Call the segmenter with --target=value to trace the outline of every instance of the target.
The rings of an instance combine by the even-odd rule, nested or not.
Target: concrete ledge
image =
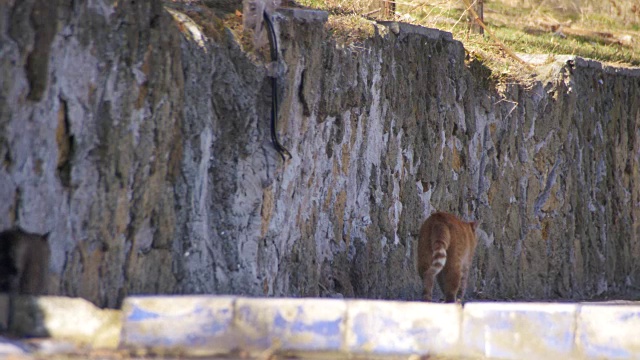
[[[58,297],[22,297],[13,299],[9,323],[14,332],[23,336],[47,336],[58,341],[72,341],[81,347],[114,349],[119,338],[119,350],[136,355],[203,357],[231,354],[241,356],[262,356],[275,353],[324,358],[379,358],[416,356],[434,356],[441,358],[528,359],[577,359],[598,358],[617,359],[640,358],[640,306],[634,305],[531,303],[468,303],[464,308],[457,304],[364,300],[277,298],[249,298],[225,296],[149,296],[126,298],[122,311],[98,309],[84,300]],[[0,356],[29,352],[30,347],[0,339]]]
[[[180,316],[180,327],[169,327],[161,334],[154,325],[165,320],[168,325],[179,322],[174,309],[167,315],[158,308],[153,312],[153,318],[126,316],[123,334],[123,346],[131,350],[152,346],[156,353],[168,353],[178,348],[186,355],[205,355],[241,350],[253,354],[267,351],[304,354],[313,353],[331,354],[335,357],[385,357],[415,355],[501,359],[529,359],[552,358],[574,359],[591,358],[628,358],[640,353],[640,337],[633,332],[640,327],[640,306],[617,306],[541,303],[469,303],[463,309],[460,305],[366,300],[250,298],[223,298],[227,316],[220,320],[210,317]],[[216,320],[225,335],[233,338],[222,343],[194,345],[192,339],[209,337],[200,327]],[[152,297],[127,299],[127,306],[149,309],[147,302],[167,301],[167,307],[179,307],[178,298],[169,297],[165,300]],[[215,301],[216,297],[202,297],[200,301]],[[188,334],[181,334],[181,328],[190,329]],[[614,326],[603,326],[605,318]],[[188,297],[179,301],[195,301]],[[141,322],[149,322],[149,326],[141,326]],[[229,315],[233,306],[233,320]]]
[[[535,303],[472,303],[465,306],[462,331],[463,335],[463,346],[466,355],[483,356],[488,358],[511,359],[541,359],[545,358],[560,359],[569,359],[574,357],[574,345],[575,319],[579,305],[563,304]]]
[[[18,358],[18,356],[25,356],[29,353],[31,349],[27,345],[15,340],[9,339],[4,337],[0,337],[0,355],[8,357],[14,356],[14,357]]]
[[[236,327],[242,341],[242,348],[248,351],[264,351],[268,350],[308,352],[340,352],[344,347],[343,335],[345,331],[345,325],[346,305],[344,301],[329,299],[271,299],[238,299],[236,306]]]
[[[452,355],[459,353],[460,325],[462,314],[462,306],[455,304],[444,304],[409,302],[353,300],[348,302],[348,325],[346,335],[347,351],[352,354],[383,355],[410,355],[414,354],[425,355],[429,354]]]
[[[117,310],[101,309],[81,298],[73,298],[49,296],[38,297],[26,296],[16,296],[11,299],[11,307],[9,317],[9,332],[15,336],[26,337],[48,337],[59,340],[69,341],[78,345],[99,349],[116,349],[120,338],[120,333],[122,326],[121,312]]]
[[[126,299],[123,306],[124,320],[120,347],[129,350],[138,355],[150,354],[163,355],[169,354],[176,355],[186,354],[196,356],[214,355],[228,352],[238,347],[239,339],[233,328],[235,297],[190,296],[186,297],[166,296],[156,296],[154,297],[132,297]]]
[[[239,351],[256,354],[267,351],[289,353],[313,353],[373,356],[389,356],[420,354],[457,354],[459,350],[460,325],[462,317],[462,307],[457,305],[404,302],[329,299],[253,298],[212,297],[200,296],[196,297],[133,297],[126,300],[123,308],[125,316],[121,348],[140,355],[145,354],[208,356]]]
[[[582,305],[577,322],[576,341],[585,358],[614,359],[640,359],[640,306],[611,305],[607,306],[597,305]]]

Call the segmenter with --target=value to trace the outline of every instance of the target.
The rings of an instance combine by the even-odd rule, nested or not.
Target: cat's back
[[[444,212],[436,212],[428,217],[426,221],[422,224],[421,233],[427,233],[436,229],[440,228],[445,227],[452,233],[466,233],[466,228],[468,227],[468,223],[461,220],[456,216],[452,214]]]
[[[452,214],[444,212],[436,212],[430,216],[423,224],[420,232],[422,242],[439,236],[444,231],[448,232],[450,239],[449,248],[454,251],[459,247],[465,248],[470,247],[475,247],[476,238],[475,237],[474,227],[475,223],[466,222],[460,219],[456,216]]]

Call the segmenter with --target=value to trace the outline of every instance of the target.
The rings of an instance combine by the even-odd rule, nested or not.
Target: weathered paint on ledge
[[[129,310],[125,318],[123,334],[129,334],[120,345],[126,349],[162,354],[178,352],[187,355],[206,355],[242,349],[252,353],[270,351],[288,353],[330,353],[343,356],[395,356],[426,355],[496,359],[539,359],[543,357],[570,359],[609,357],[618,358],[640,356],[640,339],[632,329],[637,329],[640,306],[560,304],[556,303],[468,303],[463,307],[457,304],[447,304],[369,300],[237,298],[233,303],[234,315],[232,322],[226,316],[223,321],[228,336],[232,334],[235,340],[220,347],[218,343],[191,352],[192,343],[184,340],[177,328],[196,329],[202,321],[191,315],[186,316],[178,327],[154,327],[159,322],[178,323],[172,312],[166,317],[161,307],[156,307],[152,319],[133,317],[135,311]],[[149,309],[148,304],[159,304],[154,297],[133,297],[126,300],[126,309]],[[213,306],[219,299],[215,297],[187,297],[185,301],[208,302]],[[140,341],[154,336],[164,339],[175,347],[168,347],[160,339]],[[148,333],[137,333],[148,325],[155,330]],[[168,298],[163,301],[168,308],[175,303]],[[225,304],[229,304],[229,298],[224,298]],[[206,330],[201,336],[208,336]]]
[[[640,357],[640,339],[637,335],[640,316],[640,305],[630,305],[547,303],[468,303],[464,305],[415,302],[305,298],[255,298],[203,295],[199,296],[148,296],[127,298],[122,309],[122,320],[108,333],[120,335],[119,341],[103,342],[105,330],[96,323],[104,323],[105,313],[120,313],[114,310],[77,311],[93,307],[87,301],[75,298],[53,297],[22,297],[14,299],[12,309],[2,308],[3,314],[11,310],[11,318],[22,320],[13,323],[12,333],[24,336],[50,336],[53,340],[71,342],[85,348],[99,348],[115,350],[136,356],[149,355],[188,357],[216,356],[232,354],[283,354],[332,358],[381,358],[425,355],[447,358],[518,359],[574,359],[597,358],[626,359]],[[0,355],[33,353],[30,348],[19,343],[0,339]],[[59,346],[57,350],[46,350],[52,353],[69,353],[70,347]]]

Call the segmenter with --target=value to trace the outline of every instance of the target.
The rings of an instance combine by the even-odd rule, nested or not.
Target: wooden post
[[[483,27],[476,21],[475,15],[476,13],[480,21],[484,22],[483,11],[483,4],[484,0],[475,0],[471,5],[471,6],[475,12],[468,10],[468,17],[470,26],[470,30],[474,33],[483,35],[484,31]]]
[[[392,19],[395,17],[395,13],[396,5],[395,0],[383,0],[383,15],[384,19]]]

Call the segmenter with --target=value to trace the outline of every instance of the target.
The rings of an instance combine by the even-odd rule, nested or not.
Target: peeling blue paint
[[[626,359],[637,358],[637,354],[633,354],[627,350],[618,346],[615,346],[616,342],[614,340],[609,346],[593,344],[589,342],[589,340],[585,334],[580,335],[580,341],[585,347],[584,351],[588,358],[620,359]]]
[[[134,321],[143,321],[152,319],[156,319],[162,317],[159,314],[141,309],[137,307],[134,307],[132,312],[128,315],[127,320]]]
[[[215,320],[217,319],[211,319],[212,322],[204,325],[200,327],[200,329],[209,335],[215,335],[219,333],[221,333],[227,330],[229,330],[229,325],[231,325],[227,322],[222,323],[217,321]]]
[[[353,321],[352,330],[356,337],[356,342],[357,346],[361,346],[367,342],[369,337],[369,332],[371,328],[369,323],[367,314],[359,314],[354,317]]]
[[[301,322],[297,322],[293,323],[291,327],[291,331],[297,333],[310,332],[318,335],[325,336],[340,336],[340,325],[343,319],[338,319],[331,321],[317,321],[307,324]]]
[[[632,319],[636,318],[640,318],[640,312],[634,312],[630,313],[626,313],[620,316],[619,319],[620,321],[625,322]]]
[[[283,349],[295,351],[346,351],[354,353],[385,356],[389,355],[422,354],[428,349],[443,348],[447,351],[453,346],[441,344],[445,327],[409,318],[400,320],[382,311],[367,310],[355,313],[348,323],[344,323],[348,311],[339,316],[324,317],[314,312],[318,304],[308,307],[303,303],[291,304],[281,309],[275,301],[267,306],[252,303],[244,306],[226,305],[194,302],[192,310],[182,316],[145,310],[144,306],[133,306],[125,320],[124,343],[130,348],[141,346],[160,349],[185,348],[202,349],[212,347],[216,349],[236,349],[239,343],[252,349],[268,349],[278,340]],[[464,328],[460,329],[460,351],[468,355],[488,355],[495,358],[516,359],[533,359],[544,354],[575,356],[581,354],[588,358],[627,359],[639,355],[634,351],[636,344],[631,340],[618,341],[612,336],[603,343],[590,338],[589,333],[583,333],[575,340],[577,307],[557,308],[550,312],[543,308],[510,306],[504,309],[491,305],[475,304],[479,311],[476,315],[471,315],[472,320],[464,319]],[[640,319],[640,308],[636,307],[610,315],[609,320],[629,327]],[[240,331],[238,343],[230,344],[228,335],[233,331]],[[495,338],[519,343],[509,347],[509,341],[494,341]],[[238,328],[234,325],[237,318],[244,325]],[[246,334],[241,333],[245,328],[250,331]],[[474,337],[464,336],[472,332]],[[523,331],[517,336],[513,333]],[[525,355],[524,350],[532,352]]]
[[[186,335],[186,338],[187,346],[198,347],[205,345],[206,345],[207,341],[207,339],[201,334],[197,334],[191,333]]]
[[[127,343],[133,343],[146,346],[157,346],[167,348],[178,346],[182,344],[181,338],[161,337],[154,334],[143,333],[139,332],[136,332],[132,334],[127,334]]]

